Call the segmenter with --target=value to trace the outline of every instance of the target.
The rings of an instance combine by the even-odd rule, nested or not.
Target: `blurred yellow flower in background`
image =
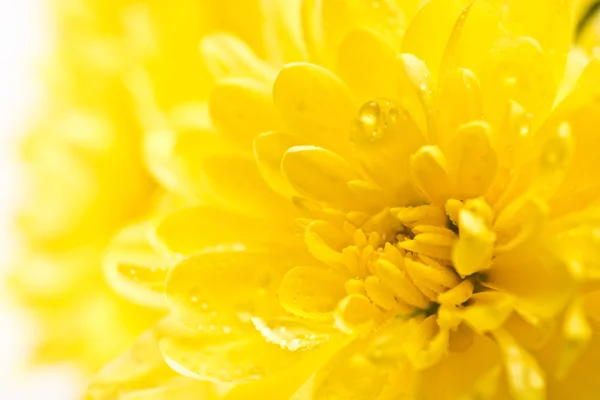
[[[598,164],[594,149],[599,115],[600,63],[594,56],[596,36],[589,26],[576,26],[591,2],[496,0],[326,0],[114,2],[67,2],[60,9],[59,57],[50,77],[55,103],[23,148],[33,170],[33,192],[21,222],[32,251],[14,275],[19,292],[37,309],[48,328],[46,353],[81,358],[95,367],[144,330],[132,347],[103,368],[92,380],[87,395],[94,399],[398,399],[497,399],[597,398],[600,392],[595,372],[600,362],[600,298],[597,257],[600,224]],[[122,301],[101,284],[100,255],[106,280]],[[571,46],[577,31],[579,46]]]

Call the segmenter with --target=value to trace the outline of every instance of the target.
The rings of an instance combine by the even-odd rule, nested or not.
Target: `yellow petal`
[[[557,378],[561,379],[565,377],[573,365],[585,350],[593,334],[592,327],[587,320],[582,302],[576,299],[568,308],[565,314],[565,318],[563,328],[564,342],[561,356],[556,373]]]
[[[244,400],[251,399],[274,400],[286,399],[292,397],[296,391],[304,391],[306,394],[306,389],[310,390],[311,376],[322,367],[352,339],[350,338],[339,338],[336,340],[330,340],[309,351],[294,353],[302,353],[303,355],[294,365],[283,369],[277,373],[260,380],[235,386],[224,398],[224,400]]]
[[[295,267],[286,274],[279,288],[278,293],[279,300],[282,306],[287,311],[300,317],[318,321],[325,321],[331,318],[338,302],[345,296],[344,278],[330,270],[316,267]]]
[[[293,365],[301,360],[306,352],[292,352],[281,348],[277,345],[266,342],[262,336],[257,333],[252,334],[248,333],[241,337],[235,338],[225,335],[221,336],[175,337],[163,338],[160,342],[160,349],[168,365],[178,373],[192,378],[220,383],[243,383],[263,379]]]
[[[234,143],[246,147],[251,145],[258,134],[280,128],[280,124],[273,104],[270,84],[246,78],[228,78],[220,81],[212,90],[209,101],[209,109],[211,117],[220,134]]]
[[[569,370],[567,374],[561,380],[555,379],[549,379],[548,384],[548,392],[553,399],[569,398],[578,399],[589,399],[594,397],[596,393],[600,393],[600,383],[597,376],[597,370],[600,363],[600,336],[597,331],[593,331],[588,343],[584,350]]]
[[[495,388],[500,375],[499,367],[500,361],[499,352],[495,343],[490,339],[484,336],[476,336],[473,344],[464,352],[451,351],[439,364],[418,373],[415,378],[415,399],[424,400],[449,399],[492,399],[495,392]]]
[[[336,327],[341,330],[349,334],[355,333],[360,334],[365,334],[372,331],[383,321],[384,317],[383,313],[372,303],[368,297],[360,294],[351,294],[341,300],[335,313],[335,317]]]
[[[167,280],[166,289],[167,300],[171,308],[187,325],[209,333],[229,333],[241,320],[248,321],[251,316],[268,316],[281,311],[275,299],[277,288],[292,261],[288,256],[285,260],[282,254],[272,254],[260,249],[246,247],[238,243],[238,245],[215,247],[196,254],[178,263],[172,270]]]
[[[347,136],[356,110],[354,101],[347,87],[331,72],[319,66],[306,63],[296,63],[288,65],[281,70],[274,84],[273,91],[274,102],[281,116],[289,131],[316,144],[343,154],[348,151],[348,145]]]
[[[434,84],[431,73],[424,62],[412,54],[400,54],[397,58],[398,82],[398,91],[397,96],[402,106],[410,113],[422,132],[426,133],[427,138],[429,143],[436,143],[437,131],[433,113],[433,104]]]
[[[178,333],[180,329],[172,318],[167,317],[158,323],[155,327],[144,333],[125,351],[118,357],[109,363],[93,376],[86,391],[87,398],[97,400],[111,399],[116,398],[142,400],[158,400],[166,397],[184,400],[189,397],[200,396],[204,399],[216,399],[216,392],[211,384],[180,376],[166,365],[158,347],[159,340],[168,335]],[[182,397],[173,397],[178,394]]]
[[[539,236],[548,218],[548,206],[540,200],[532,196],[523,196],[516,199],[500,212],[494,222],[493,228],[497,235],[496,253],[508,251],[524,245]]]
[[[456,195],[461,199],[475,198],[483,195],[492,183],[496,173],[497,165],[497,157],[493,141],[491,128],[486,122],[472,122],[459,128],[456,134],[450,140],[448,153],[448,166],[451,182],[456,186]]]
[[[376,273],[383,283],[391,289],[397,297],[406,303],[419,308],[425,309],[429,306],[429,301],[416,287],[409,278],[392,263],[383,259],[379,259],[375,265]]]
[[[385,190],[393,194],[399,204],[411,204],[415,196],[411,191],[407,168],[409,156],[420,148],[425,142],[425,138],[407,111],[400,106],[388,100],[382,100],[369,101],[361,107],[355,128],[351,131],[350,139],[353,143],[354,151],[366,173],[379,185]]]
[[[538,245],[533,244],[522,248],[498,255],[494,260],[493,265],[486,273],[486,277],[483,284],[498,290],[506,292],[515,298],[515,307],[524,317],[528,317],[531,323],[537,324],[554,318],[564,307],[574,288],[574,281],[566,267],[546,250]]]
[[[378,98],[387,98],[394,99],[396,95],[395,87],[397,78],[396,65],[396,54],[393,48],[377,33],[371,30],[361,29],[349,33],[340,45],[337,55],[337,72],[352,91],[359,102],[364,102]]]
[[[313,146],[294,146],[285,153],[281,166],[283,173],[293,188],[301,195],[343,210],[353,210],[358,206],[365,207],[361,199],[357,199],[352,190],[348,187],[348,183],[356,178],[357,174],[343,158],[328,150]]]
[[[256,215],[266,217],[271,217],[277,214],[290,216],[291,207],[279,196],[268,187],[262,178],[254,161],[248,158],[232,155],[214,155],[202,161],[203,168],[202,172],[208,193],[213,196],[223,205],[246,215]]]
[[[306,44],[303,40],[300,14],[302,6],[302,0],[278,0],[274,1],[261,1],[262,6],[261,9],[264,20],[262,21],[266,51],[270,61],[275,65],[280,65],[284,63],[305,61],[309,58]]]
[[[253,324],[267,342],[279,345],[282,349],[286,349],[290,351],[305,350],[309,350],[327,341],[339,339],[339,333],[335,331],[331,325],[325,325],[292,317],[281,317],[265,320],[256,317],[251,319]]]
[[[473,72],[478,75],[482,64],[496,40],[500,37],[501,33],[498,14],[494,7],[484,0],[475,0],[464,9],[455,24],[444,52],[441,69],[441,76],[445,75],[449,70],[456,68],[464,68]]]
[[[316,374],[311,398],[317,400],[325,400],[333,397],[356,400],[361,399],[375,399],[387,383],[391,368],[373,363],[365,352],[365,340],[359,340],[352,343],[337,354]]]
[[[492,51],[491,56],[483,66],[480,79],[484,97],[484,112],[489,122],[494,126],[499,126],[506,105],[509,99],[515,101],[522,106],[525,110],[533,115],[533,127],[537,128],[550,112],[558,86],[554,79],[552,66],[543,53],[538,42],[533,39],[525,37],[506,38],[498,41]]]
[[[470,2],[466,0],[432,0],[425,4],[417,13],[411,22],[405,35],[402,46],[402,52],[412,54],[424,61],[430,71],[434,80],[437,80],[445,48],[457,20],[463,10]]]
[[[447,164],[446,159],[440,149],[436,146],[423,146],[415,154],[410,157],[409,164],[409,170],[412,180],[419,190],[434,204],[444,204],[451,194],[449,180],[447,172]]]
[[[147,224],[138,224],[125,229],[117,235],[107,249],[103,260],[105,273],[109,283],[114,290],[126,298],[137,303],[152,307],[164,308],[165,304],[164,297],[164,291],[166,278],[169,271],[169,262],[159,255],[149,242],[151,227]]]
[[[228,77],[247,77],[268,82],[274,78],[275,72],[263,61],[242,41],[236,37],[228,34],[212,34],[203,38],[200,44],[200,50],[205,64],[215,79],[220,79]]]
[[[340,2],[333,0],[315,1],[304,1],[303,16],[303,23],[305,38],[311,51],[311,56],[321,64],[328,65],[333,65],[333,56],[348,33],[358,28],[368,28],[379,33],[389,41],[392,47],[397,50],[407,25],[418,6],[418,1],[412,0],[399,1],[389,0],[373,3],[357,0]]]
[[[551,202],[553,215],[559,216],[571,211],[581,210],[596,200],[600,195],[600,186],[595,176],[592,172],[597,169],[596,165],[598,158],[593,150],[596,142],[596,131],[594,127],[598,124],[598,104],[594,101],[598,96],[598,84],[600,80],[600,61],[593,59],[587,66],[572,92],[556,109],[547,122],[536,136],[537,145],[540,151],[548,139],[556,135],[562,123],[566,121],[570,126],[573,143],[571,162],[563,181]]]
[[[349,243],[349,241],[345,234],[330,223],[318,220],[310,223],[306,228],[304,235],[304,240],[308,250],[314,257],[342,273],[347,272],[345,269],[342,251]]]
[[[463,310],[459,311],[461,317],[468,325],[472,329],[479,335],[483,335],[488,332],[497,330],[503,325],[510,316],[513,311],[513,299],[509,296],[503,293],[490,291],[473,294],[469,303]]]
[[[510,335],[504,331],[500,330],[494,332],[494,336],[502,351],[506,374],[510,392],[515,400],[542,400],[546,398],[546,383],[544,374],[533,357],[518,345]]]
[[[438,102],[438,113],[437,118],[439,131],[438,134],[438,139],[441,149],[446,151],[450,140],[461,125],[474,121],[482,119],[483,111],[481,88],[478,79],[470,70],[458,68],[447,72],[442,82]],[[457,97],[461,99],[461,102],[456,101]]]
[[[452,251],[452,259],[454,267],[461,276],[467,276],[480,271],[487,269],[491,266],[496,236],[481,215],[466,209],[462,209],[459,213],[459,218],[458,223],[460,235]]]
[[[518,0],[505,0],[506,6],[500,9],[504,12],[503,19],[503,24],[513,36],[530,36],[540,43],[544,53],[550,61],[555,82],[557,86],[563,76],[568,52],[571,46],[572,26],[572,1],[544,2],[525,2]]]
[[[287,233],[285,227],[280,224],[273,226],[266,221],[239,214],[225,209],[206,205],[185,208],[169,215],[161,221],[156,229],[156,235],[159,241],[168,248],[170,252],[183,255],[187,255],[220,245],[231,245],[237,243],[242,243],[260,245],[272,245],[276,243],[283,245],[292,243],[293,239],[292,227],[288,226]]]
[[[285,152],[294,146],[301,144],[299,139],[291,135],[280,132],[267,132],[257,136],[254,141],[254,154],[259,169],[264,179],[274,191],[286,197],[292,197],[295,193],[293,189],[284,177],[281,171],[281,165]]]

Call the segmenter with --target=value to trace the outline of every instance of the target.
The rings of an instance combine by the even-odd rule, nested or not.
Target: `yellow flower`
[[[170,314],[95,378],[87,394],[92,398],[145,397],[161,398],[290,399],[458,399],[487,398],[533,399],[596,398],[600,391],[595,372],[600,360],[598,262],[600,182],[595,175],[599,159],[594,152],[600,63],[571,48],[571,4],[567,2],[496,0],[367,1],[274,1],[265,18],[269,42],[262,59],[240,40],[223,33],[206,36],[200,46],[203,61],[215,81],[208,102],[180,104],[164,114],[154,92],[141,82],[136,92],[146,129],[146,159],[157,180],[168,190],[166,210],[116,236],[104,260],[108,278],[120,294],[141,304],[170,310]]]

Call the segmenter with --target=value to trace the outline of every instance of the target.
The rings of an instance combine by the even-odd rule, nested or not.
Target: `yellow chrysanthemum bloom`
[[[124,230],[115,238],[105,258],[106,273],[114,288],[131,300],[172,312],[128,351],[100,372],[89,387],[89,398],[360,399],[593,399],[600,395],[596,371],[600,363],[600,302],[598,258],[600,180],[596,176],[595,132],[599,117],[600,61],[571,50],[572,6],[568,1],[473,0],[388,1],[273,1],[264,21],[274,33],[264,62],[239,40],[225,33],[206,36],[199,45],[204,62],[217,81],[207,103],[186,103],[164,114],[150,85],[138,80],[134,91],[146,128],[146,158],[157,180],[170,191],[161,214]]]

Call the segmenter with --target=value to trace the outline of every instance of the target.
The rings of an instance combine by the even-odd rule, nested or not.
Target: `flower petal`
[[[367,103],[360,108],[358,121],[350,136],[356,156],[365,172],[383,189],[393,194],[398,204],[408,204],[412,203],[416,195],[410,187],[407,167],[409,156],[425,144],[425,139],[415,122],[404,108],[390,101],[384,100],[375,100]]]
[[[166,398],[173,399],[184,399],[199,396],[203,399],[217,399],[215,387],[207,382],[203,382],[180,376],[166,365],[158,347],[158,342],[165,336],[179,333],[181,329],[172,318],[168,317],[158,323],[155,327],[141,335],[129,349],[105,366],[93,377],[86,391],[87,399],[100,400],[117,398],[141,400],[150,400]]]
[[[200,205],[200,206],[185,208],[169,215],[160,222],[155,233],[158,239],[170,252],[182,255],[188,255],[220,245],[231,245],[237,243],[260,245],[289,245],[293,243],[294,239],[291,225],[287,231],[282,224],[273,225],[264,220],[253,218],[224,209],[208,205]]]
[[[507,0],[505,7],[500,7],[503,12],[503,24],[508,30],[512,36],[526,36],[534,38],[541,46],[544,53],[550,61],[555,82],[558,86],[563,76],[568,52],[571,46],[572,28],[572,15],[573,9],[571,1],[531,2],[525,2],[518,0]]]
[[[447,155],[449,167],[450,180],[456,188],[456,194],[459,199],[475,198],[483,195],[492,183],[497,169],[497,156],[493,142],[491,127],[487,123],[477,121],[461,126],[450,141]]]
[[[295,63],[288,65],[281,70],[274,84],[273,91],[274,102],[290,132],[306,139],[313,144],[325,147],[334,151],[339,151],[343,154],[348,152],[348,144],[347,137],[356,109],[354,100],[347,87],[331,72],[319,66],[306,63]]]
[[[484,98],[484,112],[488,120],[493,126],[498,127],[502,118],[508,100],[513,100],[522,106],[529,113],[533,115],[532,123],[535,130],[548,115],[553,105],[558,86],[554,79],[552,67],[536,40],[526,37],[516,37],[514,38],[504,38],[498,41],[492,50],[491,57],[484,63],[480,77]]]
[[[492,399],[500,376],[500,355],[496,345],[489,337],[476,335],[473,343],[465,352],[452,351],[439,363],[432,367],[418,373],[415,378],[415,398],[422,400],[471,398],[484,399]]]
[[[166,284],[166,295],[170,307],[187,325],[205,331],[213,331],[218,330],[227,333],[239,325],[239,320],[248,321],[253,316],[264,317],[283,312],[275,300],[277,288],[294,257],[288,255],[270,253],[261,248],[248,248],[240,244],[216,247],[194,255],[182,261],[173,267]]]
[[[492,288],[508,293],[515,298],[515,309],[535,324],[552,319],[563,309],[574,288],[574,281],[566,267],[539,245],[533,244],[522,248],[498,255],[494,260],[493,266],[486,273],[486,278],[483,284]]]
[[[276,72],[266,63],[256,56],[256,55],[244,42],[232,35],[219,33],[206,36],[200,41],[200,50],[205,64],[210,72],[216,80],[228,77],[246,77],[268,82],[272,80]]]
[[[424,194],[427,199],[434,204],[444,204],[451,194],[450,185],[447,170],[447,161],[440,149],[436,146],[422,146],[415,154],[410,157],[409,164],[409,169],[410,175],[417,188]]]
[[[595,127],[600,123],[599,116],[599,107],[596,101],[599,95],[600,79],[600,64],[598,60],[592,59],[585,69],[573,91],[555,110],[536,136],[537,145],[540,152],[549,138],[556,135],[561,124],[566,121],[570,125],[573,144],[571,162],[564,179],[550,203],[553,215],[560,216],[569,211],[581,210],[600,197],[600,185],[596,176],[591,172],[597,169],[599,159],[591,149],[595,148],[597,136]]]
[[[237,144],[246,147],[251,145],[257,135],[266,131],[278,129],[280,126],[272,99],[270,84],[246,78],[228,78],[220,81],[211,92],[209,103],[209,109],[212,120],[223,136]]]
[[[346,294],[344,285],[345,279],[341,276],[330,270],[317,267],[296,267],[290,270],[284,277],[278,290],[278,296],[282,307],[287,311],[299,317],[317,321],[326,321],[331,319],[338,303]]]
[[[371,29],[383,36],[396,51],[406,29],[407,23],[417,9],[419,1],[411,0],[387,0],[375,3],[362,0],[352,0],[341,2],[334,0],[325,0],[319,1],[311,0],[304,2],[303,13],[303,26],[306,40],[311,51],[311,56],[321,64],[329,66],[333,64],[333,56],[348,33],[358,28],[366,28]]]
[[[344,38],[338,50],[336,68],[339,75],[353,92],[357,99],[361,103],[378,98],[385,98],[394,99],[396,95],[395,89],[397,76],[396,67],[396,54],[393,48],[377,33],[370,30],[362,29],[353,31]]]
[[[274,191],[286,197],[293,197],[295,193],[293,189],[284,177],[281,170],[281,164],[285,153],[291,148],[300,144],[301,140],[289,134],[280,132],[268,132],[258,135],[254,140],[254,155],[259,169],[264,179]]]
[[[147,224],[139,224],[127,228],[120,232],[113,240],[106,252],[103,261],[105,274],[110,285],[116,292],[128,299],[142,305],[161,308],[165,308],[164,293],[165,283],[169,269],[169,262],[159,255],[149,242],[149,234],[152,228]]]
[[[453,70],[447,71],[442,82],[438,102],[437,120],[438,122],[438,140],[441,148],[445,152],[451,139],[460,126],[469,122],[478,120],[482,120],[483,112],[482,96],[481,89],[478,78],[469,70],[460,68]],[[461,99],[461,102],[456,101],[457,97]]]
[[[467,0],[431,0],[422,7],[416,14],[410,24],[404,38],[402,45],[402,52],[412,54],[421,60],[424,61],[430,71],[434,81],[437,81],[444,52],[449,38],[457,20],[461,13],[470,2]]]
[[[495,8],[485,0],[475,0],[464,9],[455,24],[445,49],[440,72],[441,79],[447,72],[457,68],[463,68],[471,71],[478,75],[483,62],[488,55],[494,43],[500,36],[502,32],[500,28],[498,14]]]
[[[369,399],[375,399],[387,383],[389,374],[393,369],[389,366],[375,364],[369,358],[365,351],[366,344],[364,340],[356,340],[333,357],[330,362],[317,372],[313,386],[312,399],[317,400],[331,399],[333,396],[350,400]]]
[[[511,395],[516,400],[542,400],[546,398],[546,382],[544,374],[534,358],[517,344],[509,334],[501,330],[494,332],[494,336],[502,351],[507,379]]]
[[[294,317],[278,317],[265,320],[256,317],[251,319],[253,324],[267,342],[279,345],[282,349],[286,349],[290,351],[305,350],[309,350],[331,339],[334,340],[339,340],[339,332],[335,331],[330,325],[325,325],[306,320],[302,320]]]
[[[325,203],[332,207],[350,211],[350,210],[363,209],[368,206],[363,199],[358,199],[348,185],[349,182],[358,178],[358,174],[351,167],[345,159],[328,150],[313,146],[294,146],[286,152],[282,161],[281,168],[290,185],[302,196]]]
[[[254,160],[242,156],[230,155],[216,155],[206,158],[202,163],[203,168],[202,172],[208,193],[213,196],[224,206],[248,215],[257,215],[263,217],[272,217],[277,214],[291,217],[292,207],[268,187],[262,178]]]
[[[246,333],[243,337],[233,338],[226,336],[171,337],[163,338],[160,342],[160,349],[168,365],[178,373],[196,379],[220,383],[234,383],[238,384],[263,379],[297,363],[303,358],[304,352],[292,352],[281,348],[275,344],[267,343],[262,336],[257,333]]]

